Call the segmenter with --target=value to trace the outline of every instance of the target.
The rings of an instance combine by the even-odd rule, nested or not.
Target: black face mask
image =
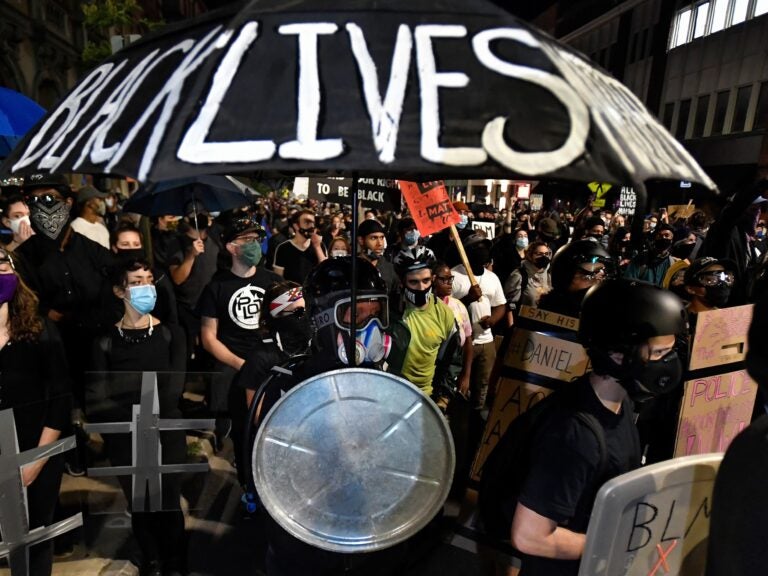
[[[271,331],[275,333],[281,347],[286,354],[292,355],[304,353],[308,349],[311,335],[311,328],[308,314],[299,315],[293,314],[288,316],[277,318],[270,318],[269,322]]]
[[[484,246],[482,246],[470,251],[467,255],[471,270],[475,276],[479,276],[483,274],[485,269],[485,264],[490,261],[490,251]]]
[[[299,228],[299,233],[300,233],[307,239],[311,238],[315,231],[315,230],[314,226],[310,228]]]
[[[676,244],[671,253],[674,256],[681,259],[687,259],[691,254],[695,246],[695,243],[679,243],[681,244]]]
[[[654,242],[654,246],[656,250],[660,254],[666,252],[671,247],[673,242],[671,239],[663,238],[657,238]]]
[[[57,199],[51,196],[47,196],[30,205],[30,220],[36,233],[40,234],[52,240],[57,240],[62,232],[66,227],[68,223],[70,214],[70,206],[65,202]]]
[[[724,284],[717,284],[719,285],[705,287],[705,295],[703,299],[708,306],[713,307],[721,308],[727,305],[731,294],[731,286]]]
[[[590,350],[589,354],[593,369],[597,374],[610,376],[616,379],[627,392],[630,398],[635,402],[639,402],[671,392],[681,383],[682,375],[682,363],[674,349],[659,360],[644,361],[640,358],[639,347],[635,347],[624,354],[624,360],[621,365],[617,364],[607,352]]]
[[[533,262],[536,267],[540,269],[544,269],[545,268],[549,265],[551,261],[549,257],[545,256],[541,256],[534,259]]]
[[[429,288],[421,290],[413,290],[407,287],[404,287],[404,293],[406,300],[415,306],[420,308],[426,305],[428,301],[430,295],[432,291],[431,285]]]

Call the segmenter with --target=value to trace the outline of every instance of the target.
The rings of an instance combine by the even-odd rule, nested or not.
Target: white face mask
[[[23,222],[30,226],[31,226],[29,215],[25,215],[16,219],[9,220],[11,230],[14,234],[18,234],[20,229],[21,223]]]
[[[331,253],[331,257],[339,257],[348,256],[348,252],[345,250],[332,250]]]

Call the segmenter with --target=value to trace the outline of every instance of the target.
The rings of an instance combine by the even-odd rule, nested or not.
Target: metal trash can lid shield
[[[384,549],[403,541],[425,526],[439,511],[449,492],[455,463],[454,446],[448,425],[437,407],[416,387],[404,379],[379,371],[360,368],[334,370],[311,378],[296,386],[276,403],[266,417],[256,437],[252,454],[254,481],[262,501],[272,518],[289,533],[306,543],[325,550],[350,553]]]

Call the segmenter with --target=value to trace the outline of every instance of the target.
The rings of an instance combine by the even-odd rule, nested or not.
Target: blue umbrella
[[[207,175],[160,182],[151,186],[141,188],[125,203],[123,211],[151,216],[170,215],[186,215],[186,209],[192,201],[196,201],[196,210],[205,209],[211,212],[225,211],[246,205],[253,201],[258,195],[255,191],[238,180],[229,176]]]
[[[4,87],[0,87],[0,157],[6,157],[27,131],[32,128],[45,113],[44,109],[25,95]]]

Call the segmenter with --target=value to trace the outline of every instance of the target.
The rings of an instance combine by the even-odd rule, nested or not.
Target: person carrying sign
[[[666,393],[680,381],[682,366],[675,352],[676,335],[685,332],[685,312],[682,302],[670,292],[645,283],[622,280],[607,280],[591,289],[584,300],[578,336],[592,362],[592,371],[571,384],[569,400],[553,407],[553,412],[534,434],[530,451],[530,465],[517,498],[510,534],[512,545],[523,554],[521,576],[544,576],[577,575],[585,543],[585,535],[594,499],[603,482],[640,466],[641,457],[640,442],[633,420],[633,402]],[[593,431],[584,421],[583,414],[598,422]],[[597,430],[602,430],[602,438],[598,438]]]

